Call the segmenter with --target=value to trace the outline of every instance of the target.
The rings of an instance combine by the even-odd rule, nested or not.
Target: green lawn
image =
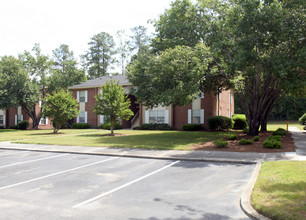
[[[42,133],[34,138],[24,137],[24,140],[18,141],[22,138],[18,139],[17,143],[49,144],[54,145],[76,145],[81,146],[104,147],[138,148],[150,149],[183,150],[191,150],[190,145],[214,140],[224,136],[224,132],[195,132],[173,131],[150,131],[128,130],[119,130],[115,133],[125,134],[125,136],[118,136],[114,137],[106,136],[101,136],[104,134],[109,133],[109,131],[99,130],[95,130],[97,133],[85,134],[66,135],[48,135],[48,138]],[[90,131],[88,130],[83,130],[83,132]],[[33,135],[29,130],[29,134]]]
[[[43,137],[58,137],[66,135],[78,134],[83,133],[91,133],[99,131],[96,129],[63,129],[59,131],[59,134],[55,135],[52,134],[53,130],[22,130],[4,129],[0,129],[0,141],[11,141],[18,140],[29,139],[33,140],[40,139]]]
[[[282,128],[286,129],[286,121],[269,121],[267,127],[267,128],[269,131],[273,131],[277,129],[278,128]],[[297,127],[301,130],[303,130],[303,126],[302,125],[297,122],[299,121],[289,121],[289,127]]]
[[[285,220],[299,220],[306,219],[306,161],[277,161],[273,162],[263,162],[259,177],[255,185],[252,197],[252,204],[255,209],[264,215],[272,219]]]

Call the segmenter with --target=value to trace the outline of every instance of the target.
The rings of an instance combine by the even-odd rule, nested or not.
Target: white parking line
[[[50,177],[73,171],[87,167],[98,164],[112,160],[117,158],[119,157],[113,157],[108,159],[96,162],[81,166],[66,170],[62,171],[47,175],[36,178],[21,182],[17,183],[2,187],[0,187],[0,191],[1,190],[24,184],[35,181]]]
[[[70,155],[68,154],[63,154],[59,155],[47,157],[42,158],[38,159],[31,160],[27,161],[21,162],[16,163],[2,166],[0,166],[0,170],[2,168],[4,168],[17,165],[29,163],[43,160],[55,158]]]
[[[17,154],[28,152],[29,151],[19,151],[17,152],[4,154],[0,154],[0,156],[5,156]]]
[[[114,189],[107,192],[101,194],[97,196],[80,203],[74,206],[73,207],[73,208],[77,208],[81,206],[85,205],[101,198],[117,191],[121,189],[131,185],[144,179],[152,175],[162,171],[163,170],[168,168],[180,162],[181,161],[176,161],[172,163],[161,168],[143,176],[139,178],[129,182]]]

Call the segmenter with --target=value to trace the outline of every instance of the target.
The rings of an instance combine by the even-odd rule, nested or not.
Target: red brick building
[[[133,95],[129,95],[131,102],[131,109],[134,113],[134,116],[128,121],[122,120],[122,124],[123,128],[132,128],[147,123],[165,123],[177,130],[181,130],[184,124],[201,124],[202,128],[207,128],[207,118],[212,116],[219,115],[225,116],[231,118],[234,113],[234,100],[233,95],[230,90],[223,91],[217,96],[205,93],[186,106],[168,106],[164,107],[160,106],[156,108],[149,109],[140,104],[137,104],[136,99]],[[73,95],[79,102],[80,115],[76,120],[77,123],[87,123],[92,127],[97,127],[105,122],[105,117],[102,115],[96,115],[93,110],[93,108],[96,104],[95,97],[100,91],[101,86],[111,79],[118,81],[120,85],[128,91],[129,88],[133,86],[124,75],[119,75],[115,76],[106,76],[91,80],[81,84],[69,87],[69,89],[73,91]]]

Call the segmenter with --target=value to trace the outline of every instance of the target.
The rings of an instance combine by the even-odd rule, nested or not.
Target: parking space
[[[72,154],[20,151],[10,151],[0,150],[0,219],[149,219],[153,220],[164,219],[249,219],[239,207],[240,194],[252,173],[254,165],[247,165],[200,162],[145,159]]]

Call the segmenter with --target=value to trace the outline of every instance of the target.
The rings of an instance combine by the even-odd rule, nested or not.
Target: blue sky
[[[68,44],[77,57],[89,48],[87,44],[92,36],[103,31],[114,35],[119,30],[128,30],[133,27],[140,25],[148,27],[150,31],[154,30],[152,26],[147,23],[148,19],[155,19],[169,7],[172,0],[73,0],[54,0],[50,1],[40,0],[2,0],[0,10],[0,56],[9,55],[16,56],[26,50],[30,51],[35,42],[40,44],[43,53],[51,55],[53,49],[57,48],[61,44]]]

